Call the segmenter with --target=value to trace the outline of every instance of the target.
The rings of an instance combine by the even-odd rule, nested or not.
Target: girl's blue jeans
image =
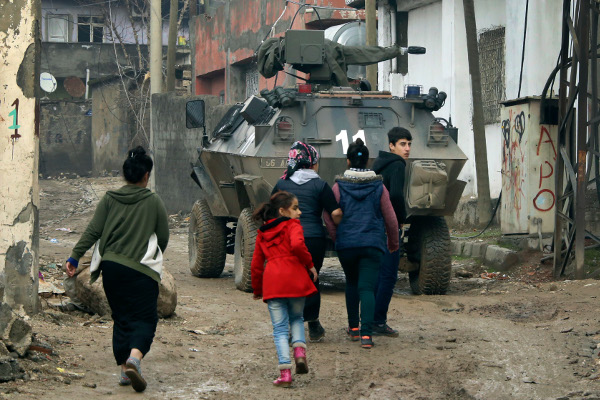
[[[281,298],[271,299],[267,301],[269,311],[273,327],[273,335],[278,357],[279,365],[291,365],[289,342],[289,334],[291,330],[292,344],[299,342],[305,344],[306,342],[305,338],[303,312],[304,311],[305,297],[297,298]]]

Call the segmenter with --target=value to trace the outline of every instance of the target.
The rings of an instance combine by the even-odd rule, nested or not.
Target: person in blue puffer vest
[[[343,217],[337,228],[328,214],[325,215],[326,226],[335,244],[339,259],[346,277],[346,288],[345,292],[348,321],[347,333],[352,341],[360,339],[362,347],[368,349],[373,347],[372,333],[375,303],[375,290],[381,258],[386,248],[391,252],[398,250],[399,245],[398,222],[388,192],[383,183],[382,177],[366,167],[369,157],[369,152],[363,141],[359,138],[349,146],[347,153],[347,163],[349,168],[342,176],[338,176],[332,189],[343,213]]]

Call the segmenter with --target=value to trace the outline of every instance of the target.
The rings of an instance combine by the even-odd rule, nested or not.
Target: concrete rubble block
[[[15,310],[11,308],[8,304],[2,303],[0,306],[0,338],[7,350],[16,352],[20,357],[24,356],[32,341],[32,329],[30,325],[26,320],[26,315],[22,306]]]
[[[474,242],[465,242],[462,251],[462,255],[466,257],[470,257],[472,255],[473,243]]]
[[[452,254],[458,256],[460,256],[462,253],[465,242],[460,240],[455,240],[451,242],[452,244]]]
[[[492,267],[500,271],[508,271],[517,264],[518,259],[518,255],[515,251],[495,245],[491,245],[487,247],[485,253],[484,264],[487,266]]]
[[[22,379],[24,376],[24,372],[17,360],[10,357],[0,357],[0,382],[4,382],[13,381],[17,379]]]
[[[488,244],[486,243],[481,242],[477,242],[472,245],[471,257],[476,258],[484,258]]]
[[[528,237],[527,240],[526,248],[532,250],[540,250],[539,238]],[[553,239],[552,237],[545,237],[547,238],[542,238],[542,243],[544,247],[552,245]]]
[[[94,284],[90,284],[90,271],[88,267],[78,272],[75,284],[75,291],[77,299],[92,312],[101,315],[111,315],[111,309],[106,298],[103,288],[101,278],[97,280]]]
[[[159,292],[158,303],[157,309],[159,317],[164,318],[170,317],[174,314],[177,304],[177,292],[174,277],[167,271],[163,269],[163,274],[159,288]]]
[[[102,284],[102,276],[94,284],[90,284],[90,275],[89,268],[86,268],[79,272],[75,284],[75,290],[78,300],[91,311],[102,316],[111,314],[111,310],[105,295]],[[163,318],[171,316],[175,311],[177,303],[177,294],[174,277],[167,271],[163,269],[163,275],[159,290],[158,304],[157,309],[159,317]]]

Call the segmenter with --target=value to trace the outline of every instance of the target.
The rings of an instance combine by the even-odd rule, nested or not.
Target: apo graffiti
[[[554,208],[555,200],[555,195],[551,188],[554,188],[554,179],[553,181],[554,170],[553,163],[551,163],[546,159],[550,153],[554,156],[552,162],[556,160],[557,154],[555,145],[547,128],[543,124],[540,128],[540,132],[536,152],[536,158],[535,162],[539,165],[539,176],[538,191],[533,200],[533,205],[538,211],[547,212]],[[540,151],[543,145],[551,146],[552,153],[544,152],[540,155]]]

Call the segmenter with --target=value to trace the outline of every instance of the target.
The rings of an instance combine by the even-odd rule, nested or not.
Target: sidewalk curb
[[[483,242],[471,242],[459,240],[453,240],[451,246],[453,255],[481,259],[484,266],[492,267],[500,271],[507,271],[517,264],[518,260],[518,252],[496,245],[489,245]]]

